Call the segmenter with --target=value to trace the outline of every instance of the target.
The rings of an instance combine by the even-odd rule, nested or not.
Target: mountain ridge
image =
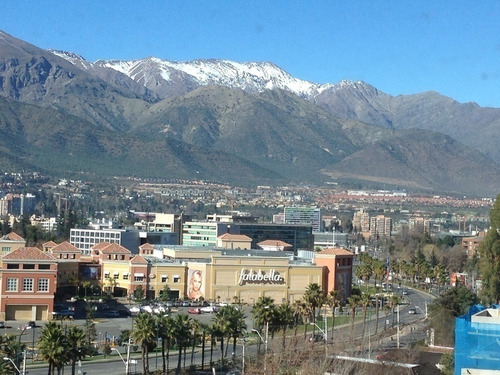
[[[500,179],[500,167],[477,150],[436,131],[437,127],[475,136],[478,144],[493,146],[498,133],[496,109],[486,110],[474,104],[461,104],[435,93],[393,97],[364,82],[341,81],[337,84],[320,85],[296,79],[272,63],[237,63],[221,60],[195,60],[196,66],[180,63],[167,72],[164,68],[169,65],[154,58],[130,64],[103,62],[89,63],[79,54],[44,50],[0,32],[0,97],[4,97],[0,120],[3,137],[10,137],[16,129],[15,143],[1,146],[0,155],[3,165],[22,165],[59,173],[76,170],[90,173],[201,179],[244,184],[323,183],[334,178],[351,186],[393,185],[424,190],[496,195]],[[466,124],[459,122],[463,117],[490,131],[489,139],[484,141]],[[212,73],[201,81],[192,78],[201,73]],[[423,123],[427,128],[418,129],[415,124]],[[454,120],[452,124],[446,122],[446,116]],[[122,71],[112,68],[122,64]],[[479,148],[487,155],[490,149]],[[47,149],[53,149],[53,153],[45,155]],[[224,75],[229,68],[233,74]]]

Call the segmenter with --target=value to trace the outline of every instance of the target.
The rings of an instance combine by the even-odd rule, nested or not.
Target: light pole
[[[245,373],[245,354],[246,340],[246,336],[243,336],[242,343],[243,344],[242,347],[242,375],[246,374]]]
[[[121,354],[118,350],[117,348],[113,348],[110,350],[115,350],[118,354],[125,365],[125,375],[129,375],[130,354],[131,339],[129,337],[129,340],[127,344],[127,355],[126,360],[124,360]]]
[[[24,326],[18,338],[18,346],[16,347],[15,364],[19,364],[18,360],[19,354],[19,352],[18,351],[21,346],[21,340],[22,336],[26,330],[28,330],[32,328],[31,326]],[[24,350],[24,362],[26,353]],[[16,369],[18,368],[16,365]],[[22,373],[19,371],[18,369],[19,373]]]
[[[252,333],[253,332],[257,333],[261,341],[264,343],[265,347],[265,351],[264,356],[265,354],[264,363],[264,374],[266,374],[267,368],[267,362],[266,358],[267,354],[268,333],[268,322],[266,322],[266,340],[264,340],[262,336],[258,330],[256,329],[252,329]]]
[[[400,346],[400,310],[400,306],[398,303],[397,308],[397,347],[399,350]]]
[[[16,370],[18,374],[23,375],[24,375],[24,372],[21,372],[21,371],[16,365],[13,360],[8,357],[3,357],[3,360],[11,362],[14,367]],[[24,367],[23,365],[23,369],[24,371]]]

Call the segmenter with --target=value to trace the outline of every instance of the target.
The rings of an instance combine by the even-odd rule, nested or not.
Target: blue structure
[[[488,370],[495,370],[500,372],[500,310],[497,305],[490,308],[486,308],[480,305],[475,305],[470,308],[468,313],[456,319],[455,334],[455,366],[454,375],[460,375],[464,373],[474,373],[473,369]],[[472,371],[467,372],[467,368]]]

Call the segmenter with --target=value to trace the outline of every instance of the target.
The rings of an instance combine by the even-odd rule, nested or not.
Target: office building
[[[321,232],[323,227],[322,222],[321,209],[313,207],[284,207],[284,220],[285,224],[311,225],[314,232]]]

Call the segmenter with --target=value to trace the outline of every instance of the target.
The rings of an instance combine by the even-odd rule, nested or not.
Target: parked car
[[[190,305],[190,301],[183,301],[181,305],[183,307],[189,307]]]
[[[410,314],[417,314],[417,312],[416,308],[410,308],[408,312]]]
[[[107,311],[105,315],[108,317],[119,317],[120,315],[118,311]]]
[[[218,310],[219,309],[215,306],[205,306],[207,307],[203,307],[200,309],[202,313],[216,313]]]
[[[4,321],[0,321],[0,329],[6,328],[5,327],[5,322]]]
[[[201,314],[201,309],[199,308],[191,308],[193,309],[189,309],[187,310],[189,314]]]
[[[29,321],[27,325],[27,327],[35,328],[36,326],[36,322],[34,321]]]

